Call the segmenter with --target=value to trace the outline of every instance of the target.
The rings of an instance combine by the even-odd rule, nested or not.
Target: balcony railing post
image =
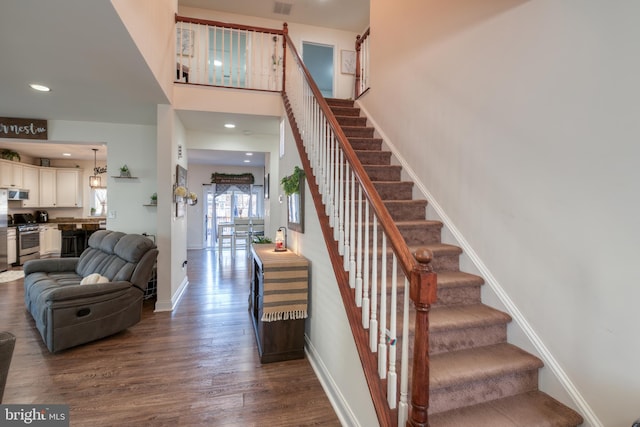
[[[360,40],[361,36],[359,34],[356,39],[355,47],[356,53],[355,81],[354,99],[357,99],[360,94],[361,66],[361,45]]]
[[[286,65],[287,65],[286,61],[287,43],[288,29],[288,25],[285,21],[283,24],[283,35],[282,39],[283,47],[282,70],[283,70],[282,75],[282,93],[286,93],[285,85],[286,81],[286,69],[287,71]]]
[[[436,275],[429,264],[434,256],[429,249],[419,249],[414,255],[419,264],[411,273],[410,282],[410,298],[416,309],[412,383],[411,388],[411,406],[407,426],[414,427],[428,427],[429,382],[429,313],[431,305],[436,301],[436,292],[437,288]]]

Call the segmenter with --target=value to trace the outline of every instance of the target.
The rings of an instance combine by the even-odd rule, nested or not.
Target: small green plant
[[[0,156],[2,159],[14,161],[20,161],[21,159],[20,154],[15,151],[7,149],[3,149],[1,153],[0,151]]]
[[[281,179],[281,183],[284,189],[285,194],[288,196],[292,194],[299,193],[300,179],[305,176],[304,171],[297,166],[295,166],[294,171],[291,176],[286,176]]]
[[[269,237],[263,236],[254,236],[253,239],[253,243],[260,244],[268,243],[272,243],[272,241]]]
[[[153,193],[150,198],[152,204],[157,204],[157,193]]]

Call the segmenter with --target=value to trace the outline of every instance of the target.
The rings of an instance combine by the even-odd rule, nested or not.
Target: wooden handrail
[[[410,277],[412,271],[418,269],[418,263],[411,253],[394,221],[360,162],[338,122],[307,69],[304,65],[291,40],[288,36],[286,38],[294,60],[301,68],[312,92],[318,103],[344,154],[373,209],[400,263],[406,277]]]
[[[175,22],[182,22],[195,24],[202,25],[214,26],[224,28],[236,29],[249,31],[266,33],[280,35],[285,35],[283,30],[268,28],[244,25],[240,24],[231,23],[227,23],[219,21],[207,20],[203,19],[180,16],[175,13]]]
[[[428,426],[429,374],[428,349],[429,345],[428,316],[430,308],[436,299],[436,276],[428,265],[432,258],[431,252],[426,249],[416,252],[415,256],[411,254],[405,241],[379,195],[357,157],[341,127],[301,59],[291,39],[285,33],[285,39],[291,51],[291,56],[303,74],[307,84],[334,135],[341,150],[381,226],[384,231],[405,275],[409,280],[410,297],[417,310],[415,325],[414,366],[410,412],[407,426]],[[384,426],[396,424],[392,415],[397,415],[396,410],[389,409],[385,397],[385,391],[377,375],[376,360],[372,353],[368,351],[368,341],[362,325],[362,314],[353,302],[348,277],[343,268],[339,253],[328,219],[324,213],[324,208],[318,186],[313,180],[308,180],[309,185],[341,294],[364,370],[365,376],[380,424]],[[313,171],[286,92],[284,87],[283,96],[285,106],[305,173],[309,176],[313,176]]]
[[[361,35],[357,35],[355,46],[356,54],[356,61],[355,84],[355,90],[354,92],[356,100],[360,95],[361,71],[361,46],[364,42],[370,35],[370,28],[366,28],[368,29]]]

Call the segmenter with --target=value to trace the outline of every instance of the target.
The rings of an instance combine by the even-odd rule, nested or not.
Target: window
[[[107,216],[107,188],[93,188],[91,191],[91,214],[94,216]]]

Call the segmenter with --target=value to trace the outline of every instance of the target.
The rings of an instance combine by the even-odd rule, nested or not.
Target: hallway
[[[340,426],[339,422],[319,382],[306,359],[261,365],[259,361],[254,333],[247,309],[249,271],[245,251],[238,251],[234,258],[227,250],[218,258],[216,251],[192,250],[188,252],[188,275],[190,283],[173,313],[153,313],[153,301],[145,301],[142,322],[127,330],[109,338],[51,355],[42,342],[33,321],[24,308],[22,280],[0,284],[0,329],[10,331],[17,336],[16,347],[2,404],[34,403],[69,404],[71,408],[71,425],[204,426]]]

